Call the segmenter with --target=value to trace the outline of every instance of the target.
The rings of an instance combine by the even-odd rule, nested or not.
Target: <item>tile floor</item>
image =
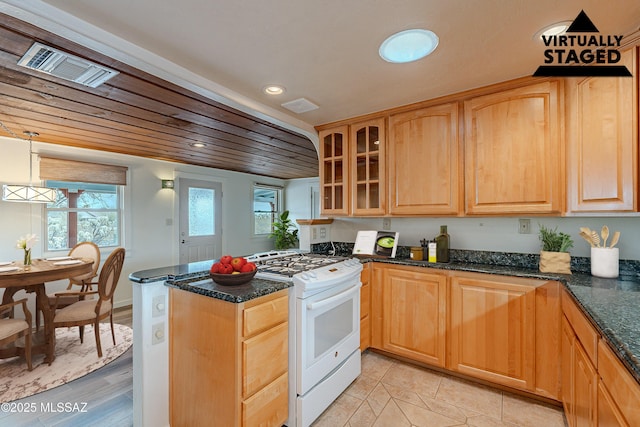
[[[362,375],[313,423],[312,427],[357,427],[372,426],[376,427],[471,426],[483,427],[487,426],[564,427],[565,423],[562,409],[444,374],[415,366],[366,350],[362,357]]]

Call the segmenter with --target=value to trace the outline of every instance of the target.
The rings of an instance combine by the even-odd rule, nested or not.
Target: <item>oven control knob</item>
[[[317,277],[317,273],[315,271],[312,271],[308,272],[309,276],[313,279],[315,279]]]
[[[305,280],[309,280],[310,276],[309,278],[309,274],[305,273],[302,273],[301,276],[302,279]]]

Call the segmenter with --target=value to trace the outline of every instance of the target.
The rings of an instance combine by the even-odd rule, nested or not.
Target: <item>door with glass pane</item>
[[[221,246],[222,242],[221,233],[221,207],[222,183],[187,179],[179,179],[179,186],[180,258],[180,264],[220,258],[222,254]]]
[[[348,202],[349,195],[347,182],[348,176],[348,148],[347,144],[348,132],[348,126],[341,126],[341,127],[319,131],[320,147],[320,211],[322,215],[349,215]]]
[[[385,143],[385,132],[384,117],[352,125],[350,138],[351,152],[351,174],[352,214],[357,215],[385,215],[385,171],[384,167]]]

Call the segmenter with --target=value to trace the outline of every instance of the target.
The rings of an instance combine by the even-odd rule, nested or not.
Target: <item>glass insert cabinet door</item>
[[[320,148],[320,190],[321,194],[320,201],[320,209],[322,214],[327,215],[349,215],[348,202],[349,189],[347,180],[349,176],[348,149],[348,126],[341,126],[341,127],[325,130],[319,132]]]
[[[384,117],[352,125],[350,137],[352,166],[351,177],[353,196],[353,213],[360,215],[381,215],[385,213],[385,171],[384,166],[385,144],[385,128]]]

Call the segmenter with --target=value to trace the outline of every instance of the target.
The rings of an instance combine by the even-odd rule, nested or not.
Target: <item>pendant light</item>
[[[37,203],[51,203],[55,202],[57,193],[56,189],[32,185],[32,138],[40,135],[36,132],[24,131],[24,134],[28,136],[29,148],[29,185],[17,185],[7,184],[3,185],[3,194],[2,201]]]

